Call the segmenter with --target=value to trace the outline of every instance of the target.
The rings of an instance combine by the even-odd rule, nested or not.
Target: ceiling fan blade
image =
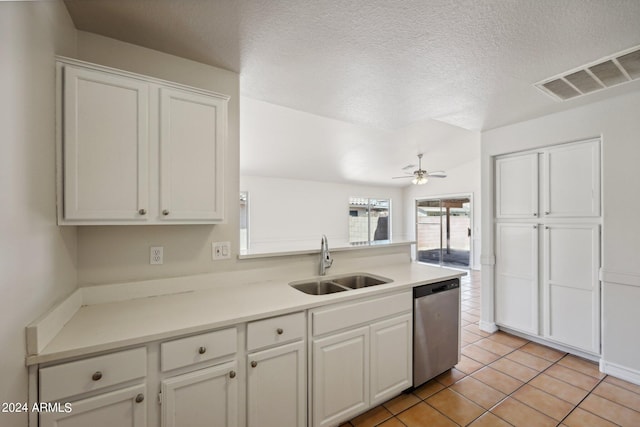
[[[435,172],[430,172],[427,174],[429,177],[438,178],[446,178],[447,175],[446,172],[442,171],[433,171]]]
[[[410,178],[414,178],[414,176],[412,175],[408,175],[406,176],[402,176],[392,177],[392,179],[397,179]]]

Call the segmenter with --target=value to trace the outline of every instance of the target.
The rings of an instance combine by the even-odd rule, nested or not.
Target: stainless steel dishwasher
[[[451,368],[458,363],[459,347],[460,287],[459,278],[449,280],[421,286],[414,287],[413,362],[413,388],[417,387],[434,377]]]

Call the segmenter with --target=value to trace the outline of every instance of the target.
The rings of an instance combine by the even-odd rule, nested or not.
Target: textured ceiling
[[[396,131],[417,122],[433,119],[471,130],[487,129],[572,107],[640,88],[636,82],[563,103],[556,102],[533,87],[536,82],[640,43],[640,0],[152,0],[64,0],[77,28],[238,72],[241,76],[241,92],[244,96],[335,119]],[[413,157],[417,150],[411,149],[405,155]]]

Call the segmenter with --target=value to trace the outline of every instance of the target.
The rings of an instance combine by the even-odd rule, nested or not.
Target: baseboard
[[[596,362],[600,361],[600,355],[598,354],[590,353],[583,350],[547,339],[543,337],[533,335],[506,327],[500,325],[499,329],[503,331],[528,340],[560,351],[566,353],[572,354],[579,357]]]
[[[605,361],[604,359],[600,359],[599,363],[600,365],[600,371],[607,374],[618,378],[635,384],[640,385],[640,371],[632,369],[610,362]]]
[[[482,321],[483,320],[479,321],[479,329],[486,332],[491,333],[497,332],[498,331],[498,327],[494,322],[490,322]]]

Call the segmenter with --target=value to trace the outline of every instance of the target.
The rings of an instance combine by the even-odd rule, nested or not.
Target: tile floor
[[[456,367],[430,381],[412,393],[399,396],[341,425],[358,427],[371,426],[391,427],[452,426],[494,427],[509,426],[560,426],[573,427],[624,426],[640,426],[640,386],[629,383],[600,373],[595,363],[501,332],[490,334],[480,331],[477,324],[480,316],[480,273],[472,271],[461,280],[462,300],[462,359]]]

